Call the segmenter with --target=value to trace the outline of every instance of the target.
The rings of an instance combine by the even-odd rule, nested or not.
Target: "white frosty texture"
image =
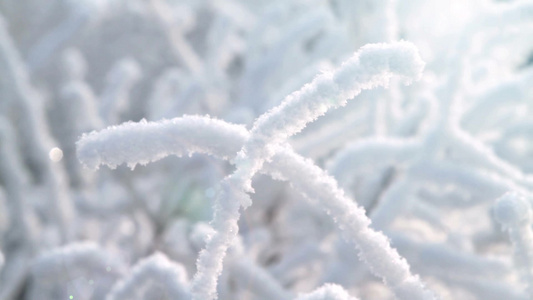
[[[30,1],[44,9],[19,1],[3,1],[6,17],[0,25],[0,116],[9,126],[0,125],[0,195],[0,243],[6,262],[0,274],[0,299],[103,299],[121,274],[108,274],[106,265],[70,265],[58,276],[35,276],[31,268],[41,254],[79,239],[92,239],[134,265],[155,250],[166,251],[194,275],[197,252],[206,245],[187,241],[187,229],[212,211],[209,206],[218,190],[217,179],[228,170],[228,165],[197,155],[191,159],[166,161],[136,172],[104,170],[98,174],[81,169],[74,144],[81,134],[145,116],[150,121],[190,114],[209,114],[253,128],[253,132],[238,128],[234,144],[220,136],[194,150],[233,160],[238,171],[223,181],[210,245],[198,264],[207,281],[198,281],[200,300],[216,286],[220,299],[294,299],[293,290],[310,292],[328,282],[338,283],[354,296],[371,299],[414,298],[413,293],[426,291],[414,271],[427,278],[444,299],[531,300],[519,282],[530,283],[531,202],[533,189],[532,54],[533,0],[415,1],[377,0],[244,1],[240,0],[194,1],[141,0],[115,1],[98,0]],[[135,134],[119,135],[133,128],[126,126],[100,141],[132,155],[127,158],[99,144],[106,157],[89,156],[94,164],[127,160],[134,164],[145,154],[146,162],[175,152],[174,137],[162,137],[159,124],[151,123],[154,137],[165,139],[168,149],[156,143],[138,146]],[[422,83],[406,89],[390,74],[416,66],[403,66],[412,50],[406,43],[367,46],[336,71],[335,67],[365,43],[396,41],[401,36],[418,45],[429,66]],[[251,180],[257,171],[288,181],[283,184],[260,175],[255,183],[254,207],[239,220],[241,210],[251,204]],[[179,140],[177,155],[189,154],[187,143],[206,133],[190,124],[190,136]],[[167,298],[151,280],[136,294],[145,299]],[[348,97],[375,81],[389,84],[390,88],[364,91],[352,102]],[[52,163],[46,153],[56,145],[65,155],[59,163]],[[336,155],[330,170],[336,181],[319,167]],[[504,198],[489,210],[493,201],[509,190],[518,193]],[[305,127],[303,135],[287,144],[287,138]],[[238,252],[235,241],[241,238],[245,246]],[[224,271],[217,282],[216,271],[223,263]],[[284,102],[263,116],[253,125],[254,118]],[[506,244],[500,228],[512,237]],[[515,248],[516,264],[511,266],[511,254]],[[19,26],[31,14],[33,22]],[[233,237],[226,259],[223,253]],[[14,129],[13,139],[5,134]],[[341,229],[331,233],[331,225]]]
[[[357,245],[360,252],[361,259],[367,263],[374,274],[384,279],[386,283],[395,291],[400,299],[432,299],[433,297],[425,288],[417,276],[411,274],[407,263],[390,245],[389,241],[381,232],[377,232],[369,228],[370,222],[363,209],[359,207],[339,189],[335,180],[310,161],[296,154],[290,147],[282,147],[274,157],[265,165],[263,170],[275,178],[287,180],[302,194],[309,198],[314,204],[318,205],[334,218],[343,232],[345,239]],[[171,127],[187,126],[191,130],[191,124],[204,124],[203,130],[213,136],[224,137],[225,142],[231,141],[236,144],[223,146],[221,140],[216,138],[206,139],[200,135],[192,135],[187,141],[187,146],[200,152],[228,159],[233,158],[246,140],[248,133],[241,126],[229,124],[219,120],[213,120],[206,117],[194,117],[189,116],[162,122],[161,127],[168,132],[178,132],[183,129]],[[105,141],[121,143],[120,137],[125,135],[120,131],[126,132],[128,136],[136,136],[135,141],[129,141],[133,143],[147,145],[152,136],[159,134],[150,130],[151,134],[145,134],[145,129],[141,124],[130,123],[117,127],[110,131],[106,130],[90,134],[94,137],[84,141],[84,147],[93,148]],[[186,150],[174,151],[164,150],[174,146],[175,142],[171,139],[166,139],[168,145],[159,144],[159,151],[136,152],[135,160],[121,160],[122,163],[134,164],[140,161],[146,162],[155,160],[171,154],[182,155]],[[102,157],[99,163],[106,164],[120,160],[114,156],[121,156],[119,151],[114,155],[110,154]],[[158,123],[144,123],[150,127],[154,127]],[[230,226],[236,227],[236,222]],[[186,145],[180,145],[177,149]]]
[[[128,122],[118,126],[113,126],[103,130],[83,135],[77,143],[77,153],[80,160],[87,167],[95,169],[101,164],[105,164],[112,168],[125,162],[131,169],[137,164],[146,164],[163,158],[169,155],[181,156],[194,153],[216,154],[225,159],[233,157],[243,143],[248,134],[244,126],[229,124],[222,121],[200,116],[183,116],[185,117],[157,122]]]
[[[345,196],[343,191],[338,187],[336,181],[309,160],[306,160],[292,151],[284,151],[276,156],[270,164],[276,168],[272,172],[287,180],[300,192],[324,209],[336,222],[343,232],[343,236],[346,240],[355,244],[359,251],[360,259],[366,262],[372,273],[382,278],[385,282],[394,292],[399,299],[434,299],[434,295],[426,289],[424,285],[417,276],[411,274],[408,263],[390,245],[388,238],[380,232],[375,231],[369,227],[370,221],[362,208],[357,206],[353,201]]]
[[[157,253],[141,261],[130,271],[128,276],[117,283],[105,299],[108,300],[145,299],[144,293],[149,286],[156,286],[165,293],[168,299],[190,299],[188,287],[186,271],[182,265],[172,262],[163,253]]]
[[[260,116],[255,122],[251,132],[251,138],[242,149],[237,159],[237,166],[250,177],[261,168],[262,163],[270,158],[275,152],[275,146],[281,144],[289,137],[301,131],[308,124],[324,114],[330,109],[344,105],[363,90],[388,85],[390,80],[394,76],[399,76],[405,83],[409,83],[420,78],[424,65],[415,46],[408,42],[397,42],[388,44],[373,44],[364,46],[336,70],[318,75],[311,83],[305,85],[299,90],[287,96],[281,104],[270,111]],[[245,182],[247,188],[251,183]]]
[[[228,248],[238,233],[238,226],[237,222],[240,217],[239,207],[246,208],[251,205],[251,199],[245,192],[252,192],[251,179],[262,167],[264,162],[272,158],[280,145],[290,136],[302,130],[305,126],[332,108],[345,105],[347,100],[353,98],[364,89],[369,89],[379,86],[387,86],[392,75],[398,75],[408,83],[420,77],[424,66],[415,46],[408,42],[368,45],[364,47],[337,69],[332,72],[319,75],[309,84],[288,96],[281,105],[259,117],[254,124],[250,137],[243,146],[236,159],[237,170],[221,182],[222,189],[215,201],[215,207],[212,225],[216,231],[213,237],[208,241],[205,249],[201,251],[197,263],[197,271],[191,284],[193,300],[217,299],[216,286],[223,267],[222,262]]]
[[[368,45],[363,48],[334,72],[322,74],[300,90],[288,96],[281,105],[262,116],[256,121],[250,134],[242,127],[207,118],[191,116],[155,123],[129,123],[84,136],[77,144],[79,157],[83,163],[92,168],[104,163],[112,167],[125,162],[132,167],[138,163],[146,163],[173,154],[180,156],[195,152],[216,154],[226,159],[231,158],[239,146],[243,145],[236,159],[237,171],[222,182],[222,190],[217,199],[212,227],[217,231],[207,242],[206,248],[200,254],[197,265],[198,271],[192,283],[193,299],[216,299],[217,278],[221,274],[223,257],[238,231],[239,207],[251,205],[249,197],[244,191],[251,190],[249,183],[256,172],[281,149],[278,145],[331,108],[343,105],[362,90],[387,84],[392,75],[397,74],[408,82],[419,77],[424,66],[415,47],[406,41],[400,43]],[[288,179],[308,197],[321,199],[320,204],[336,219],[342,229],[346,228],[348,240],[355,242],[360,250],[362,259],[368,263],[374,273],[383,278],[402,299],[422,299],[431,298],[418,279],[410,274],[408,264],[392,249],[386,237],[368,228],[370,223],[363,210],[345,197],[332,178],[327,176],[310,162],[284,149],[285,156],[276,157],[271,161],[283,170],[280,175]]]
[[[334,284],[327,284],[308,294],[301,295],[294,300],[357,300],[357,298],[350,296],[341,286]]]

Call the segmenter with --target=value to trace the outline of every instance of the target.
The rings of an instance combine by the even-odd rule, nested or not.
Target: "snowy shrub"
[[[193,0],[0,0],[0,300],[97,299],[221,299],[339,300],[526,299],[533,297],[533,173],[533,0],[419,1],[369,0],[219,1]]]

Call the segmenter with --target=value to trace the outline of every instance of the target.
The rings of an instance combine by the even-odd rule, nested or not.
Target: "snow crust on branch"
[[[352,200],[344,196],[343,192],[338,188],[334,179],[330,177],[322,170],[306,159],[293,152],[291,148],[286,146],[280,149],[271,160],[266,163],[263,170],[275,178],[287,180],[301,193],[310,199],[314,204],[319,206],[335,219],[345,238],[357,246],[361,255],[361,259],[367,263],[373,273],[382,278],[403,299],[432,299],[432,295],[419,280],[418,277],[410,274],[409,267],[405,260],[391,247],[387,238],[381,233],[368,228],[370,221],[365,215],[364,210],[354,204]],[[242,134],[242,127],[228,124],[223,121],[210,122],[208,117],[194,117],[195,121],[201,118],[207,119],[203,123],[213,125],[211,129],[203,128],[218,136],[234,136],[230,139],[241,143],[235,145],[233,154],[225,147],[226,152],[211,152],[218,143],[216,139],[205,140],[200,138],[197,145],[194,139],[189,140],[189,148],[198,149],[203,153],[214,155],[220,154],[229,159],[236,155],[237,150],[245,141],[246,134]],[[137,137],[138,142],[146,142],[136,132],[133,128],[129,128],[128,133]],[[112,134],[106,133],[109,140],[117,140],[120,135],[119,130]],[[139,157],[143,161],[151,161],[153,153],[145,152],[145,156]],[[94,139],[86,142],[88,147],[93,143],[99,144],[100,139]],[[174,126],[192,123],[187,121],[176,121]],[[160,153],[156,153],[154,157],[161,158]],[[142,131],[142,126],[135,129]],[[227,126],[219,126],[224,122]],[[113,156],[106,158],[114,160]],[[105,160],[100,163],[107,164]],[[188,116],[183,119],[192,118]],[[210,142],[214,145],[206,144]]]
[[[243,0],[191,1],[151,0],[109,1],[105,0],[22,0],[1,4],[0,39],[0,299],[96,299],[117,298],[209,300],[292,299],[436,299],[446,299],[523,300],[533,298],[532,277],[533,134],[532,75],[533,0],[436,0],[432,1],[360,0],[249,1]],[[87,170],[107,166],[147,164],[170,155],[189,155],[189,159],[170,159],[135,170]],[[401,37],[411,42],[362,45],[395,41]],[[214,212],[212,226],[202,223]],[[428,66],[421,61],[415,43]],[[421,79],[416,85],[403,85]]]
[[[363,47],[336,70],[319,75],[310,83],[303,86],[300,90],[288,95],[282,103],[257,119],[251,131],[251,138],[244,146],[237,158],[237,167],[241,170],[247,170],[247,177],[250,177],[261,168],[262,162],[269,159],[275,152],[275,146],[280,144],[289,137],[301,131],[308,124],[324,114],[329,110],[336,107],[343,106],[363,90],[388,85],[390,78],[395,75],[400,77],[407,84],[420,78],[424,65],[415,46],[407,42],[396,42],[389,44],[371,44]],[[250,181],[246,179],[245,188],[250,189]]]
[[[227,123],[223,121],[200,116],[183,116],[185,117],[157,122],[127,122],[118,126],[113,126],[100,131],[94,131],[81,137],[77,143],[77,149],[78,157],[83,164],[92,169],[97,169],[100,165],[105,164],[112,168],[124,163],[133,169],[137,163],[143,165],[171,155],[181,156],[196,153],[201,153],[219,156],[224,159],[232,159],[249,134],[243,126]]]
[[[276,147],[290,136],[302,130],[306,125],[325,113],[329,108],[345,105],[347,100],[354,97],[364,89],[370,89],[380,85],[386,86],[393,75],[399,75],[407,84],[420,77],[424,66],[415,47],[406,41],[389,44],[367,45],[333,72],[320,75],[300,90],[288,96],[282,104],[258,118],[234,161],[238,169],[222,182],[222,189],[215,202],[214,217],[212,223],[215,233],[208,241],[205,249],[200,252],[197,265],[198,270],[191,284],[193,299],[215,299],[217,279],[222,270],[222,261],[228,248],[238,231],[239,208],[251,205],[251,200],[245,191],[251,191],[251,177],[261,169],[264,162],[270,160],[276,153]],[[383,276],[399,296],[414,299],[428,299],[432,297],[419,282],[418,278],[410,276],[408,264],[391,248],[387,239],[382,235],[367,229],[370,222],[366,217],[363,210],[354,205],[344,210],[351,201],[345,200],[333,181],[323,189],[330,188],[340,201],[333,214],[341,219],[342,225],[355,226],[349,229],[361,251],[363,258],[379,276]],[[196,150],[167,142],[168,135],[156,135],[149,136],[148,143],[131,148],[140,152],[147,151],[144,156],[154,160],[170,154],[182,155],[186,151],[190,152]],[[100,140],[99,133],[83,137],[78,143],[78,152],[81,160],[90,166],[95,167],[100,164],[101,156],[92,146],[100,143],[87,143],[91,139]],[[119,144],[122,149],[111,149],[110,152],[131,164],[149,162],[145,158],[133,157],[124,158],[122,151],[123,145]],[[118,130],[119,134],[137,126],[147,125],[142,121],[139,125],[131,124]],[[196,118],[194,123],[200,125],[210,123]],[[164,124],[150,126],[163,129],[170,128]],[[382,254],[372,254],[379,249],[387,249]],[[390,264],[383,264],[382,257],[386,257]],[[348,221],[354,214],[359,216],[353,221]],[[205,152],[208,147],[197,148],[201,152]],[[208,140],[200,136],[200,144]],[[117,162],[112,159],[110,165],[114,166]],[[113,128],[100,135],[112,132]]]
[[[217,279],[222,269],[222,261],[228,248],[238,231],[237,221],[240,217],[239,208],[251,206],[251,198],[244,192],[252,192],[251,179],[261,168],[264,162],[275,154],[275,146],[279,145],[287,138],[303,129],[307,124],[325,113],[328,109],[345,104],[347,100],[359,94],[362,89],[368,89],[381,85],[387,85],[391,76],[396,73],[408,82],[419,77],[424,65],[413,45],[406,42],[372,45],[364,47],[334,72],[320,75],[310,84],[291,94],[277,107],[257,119],[251,131],[251,135],[239,153],[236,159],[237,170],[222,181],[222,190],[215,201],[215,209],[212,226],[217,230],[214,236],[208,242],[205,249],[200,252],[197,265],[198,270],[192,282],[193,299],[215,299]]]

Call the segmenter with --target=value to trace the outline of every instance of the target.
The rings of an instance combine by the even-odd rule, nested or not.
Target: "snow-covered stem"
[[[358,95],[362,90],[374,88],[378,86],[388,86],[391,76],[399,76],[407,84],[420,78],[424,65],[415,46],[407,42],[397,42],[389,44],[373,44],[364,46],[336,70],[318,75],[314,80],[297,91],[287,96],[281,104],[258,118],[255,122],[251,132],[251,138],[243,147],[237,158],[237,172],[244,182],[244,188],[249,188],[251,178],[261,167],[263,162],[273,156],[276,150],[276,146],[282,143],[289,137],[301,131],[308,124],[324,114],[330,109],[345,105],[347,101]]]
[[[343,237],[357,246],[361,258],[369,267],[374,274],[384,279],[385,283],[391,288],[399,299],[434,299],[432,293],[428,291],[418,277],[411,274],[408,263],[391,247],[387,237],[380,232],[375,231],[370,228],[370,220],[366,217],[364,209],[360,208],[339,189],[334,179],[326,174],[323,170],[291,151],[286,150],[278,154],[270,163],[276,167],[270,172],[288,180],[296,189],[321,207],[334,219],[343,233]],[[269,169],[268,165],[264,167]]]
[[[216,208],[215,232],[206,233],[212,241],[199,266],[205,266],[202,296],[216,289],[219,300],[248,299],[294,299],[297,292],[310,292],[329,282],[341,285],[352,296],[371,299],[401,298],[398,288],[415,277],[415,289],[426,291],[417,273],[445,299],[524,300],[533,296],[521,286],[524,263],[512,264],[513,243],[490,210],[492,201],[512,190],[533,206],[533,108],[531,82],[533,78],[533,0],[426,1],[368,0],[307,0],[285,1],[207,0],[185,1],[159,0],[82,0],[78,1],[0,0],[6,23],[0,24],[0,245],[5,261],[0,277],[0,299],[105,299],[121,275],[86,266],[67,266],[59,276],[56,266],[47,265],[53,276],[35,276],[31,268],[40,255],[74,241],[89,240],[124,259],[126,272],[158,250],[193,274],[198,253],[206,245],[187,239],[191,229],[213,213],[214,196],[222,189]],[[390,43],[402,37],[416,45],[427,64],[422,80],[407,88],[391,74],[374,78],[389,85],[361,92],[353,102],[348,99],[366,75],[351,79],[354,70],[380,72],[359,57],[338,70],[334,69],[366,43]],[[170,158],[130,171],[125,167],[96,173],[83,170],[74,156],[74,141],[83,133],[131,120],[173,118],[187,114],[208,114],[240,126],[196,116],[153,123],[131,123],[86,135],[78,148],[89,166],[146,163],[170,154],[190,157]],[[160,283],[149,280],[139,286],[136,296],[148,299],[168,298]],[[187,300],[193,299],[190,283],[185,282]],[[217,185],[236,168],[237,172]],[[70,205],[78,212],[70,215]]]
[[[156,123],[128,123],[85,136],[78,143],[78,151],[81,161],[95,168],[102,164],[108,164],[112,166],[123,163],[133,166],[137,163],[145,163],[159,159],[171,154],[181,155],[192,152],[211,154],[221,158],[230,159],[236,155],[240,145],[244,144],[249,135],[243,127],[204,117],[190,116]],[[334,179],[312,163],[295,153],[288,146],[280,149],[270,161],[266,163],[263,170],[275,178],[287,180],[301,193],[321,207],[333,217],[343,231],[346,239],[358,246],[361,256],[375,274],[383,279],[395,292],[400,299],[433,299],[431,295],[417,277],[411,274],[408,265],[391,246],[384,235],[369,228],[370,221],[365,215],[364,210],[360,208],[339,189]],[[181,136],[175,133],[188,132],[203,125],[203,133],[210,133],[205,136],[193,135]],[[151,139],[155,139],[162,141],[155,148]],[[179,138],[183,145],[176,144],[174,137]],[[233,205],[234,210],[238,213],[238,205]],[[117,146],[123,146],[125,150],[114,148]],[[226,226],[237,226],[234,222]],[[138,147],[131,147],[133,142]],[[99,153],[100,149],[105,153]],[[160,138],[167,135],[165,139]]]
[[[185,269],[181,265],[171,261],[163,253],[156,253],[139,262],[125,278],[116,283],[106,298],[106,300],[144,299],[143,292],[149,286],[157,286],[164,291],[169,299],[190,299],[190,293],[187,286],[187,275]]]
[[[532,218],[532,214],[530,202],[521,195],[515,192],[509,192],[498,199],[494,207],[494,213],[495,217],[509,233],[510,238],[514,248],[514,256],[515,264],[519,271],[523,282],[526,284],[529,296],[533,298],[533,232],[531,228]]]
[[[132,169],[138,164],[144,165],[158,160],[170,155],[182,156],[194,153],[200,153],[212,155],[228,160],[234,157],[249,135],[244,126],[227,123],[223,121],[202,116],[184,116],[184,117],[156,122],[148,122],[144,120],[137,122],[127,122],[117,126],[112,126],[100,131],[94,131],[88,134],[84,134],[77,142],[77,153],[80,160],[87,168],[96,169],[101,165],[107,165],[112,168],[125,163]]]
[[[232,243],[239,230],[238,223],[240,216],[241,203],[247,202],[251,204],[247,195],[241,190],[233,186],[237,185],[231,183],[231,177],[227,177],[221,184],[221,189],[215,202],[213,219],[210,224],[216,231],[207,241],[206,246],[200,253],[197,262],[197,271],[191,283],[192,300],[199,300],[203,299],[207,300],[216,299],[217,295],[216,290],[218,278],[222,272],[223,262],[227,249]]]
[[[252,192],[251,179],[261,168],[264,162],[276,154],[277,146],[284,142],[287,138],[302,130],[305,126],[332,108],[345,105],[348,100],[356,96],[364,89],[369,89],[379,86],[386,86],[393,75],[398,75],[407,83],[419,78],[424,67],[415,46],[406,42],[370,45],[365,46],[335,71],[319,75],[309,84],[288,96],[279,106],[259,117],[255,122],[248,139],[235,159],[237,170],[222,181],[222,189],[215,201],[215,209],[212,224],[216,231],[199,256],[197,266],[198,270],[192,282],[193,299],[216,299],[216,281],[222,270],[222,261],[229,246],[238,232],[237,220],[240,216],[239,210],[241,205],[244,209],[251,205],[251,199],[245,192]]]

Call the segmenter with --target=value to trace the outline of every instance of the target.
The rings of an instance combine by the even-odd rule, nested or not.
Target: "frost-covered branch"
[[[325,113],[328,109],[344,105],[348,99],[352,98],[365,89],[386,85],[393,75],[400,75],[407,83],[419,77],[424,66],[414,45],[404,42],[387,45],[370,45],[363,48],[334,72],[322,74],[300,90],[289,95],[282,104],[258,118],[255,122],[248,139],[237,156],[236,161],[237,170],[222,182],[222,190],[215,201],[215,208],[213,220],[213,226],[217,231],[200,254],[197,265],[198,271],[192,283],[193,299],[216,299],[216,279],[221,273],[223,256],[238,230],[237,221],[240,216],[239,210],[240,206],[245,208],[251,205],[251,200],[245,192],[252,192],[251,179],[261,168],[264,162],[275,155],[276,147],[290,136],[302,130],[307,124]]]
[[[200,116],[183,116],[185,117],[157,122],[128,122],[118,126],[113,126],[103,130],[83,135],[77,143],[77,151],[80,161],[89,168],[96,169],[103,164],[107,165],[112,168],[124,163],[131,168],[138,164],[144,165],[171,155],[181,156],[196,153],[202,153],[217,156],[223,159],[232,159],[249,135],[244,126],[230,124],[223,121]]]
[[[281,148],[265,166],[265,170],[276,178],[287,180],[299,191],[320,206],[334,218],[344,232],[346,239],[357,245],[363,258],[376,275],[382,277],[401,299],[431,299],[431,294],[425,290],[423,285],[416,276],[411,275],[407,264],[390,245],[386,237],[367,227],[370,223],[363,210],[355,205],[351,200],[345,197],[332,178],[326,175],[323,171],[288,148]],[[213,125],[211,129],[204,128],[206,132],[212,132],[217,136],[224,136],[228,140],[244,143],[247,135],[241,126],[228,124],[222,121],[212,120],[206,117],[190,117],[174,119],[174,122],[164,121],[161,125],[166,124],[165,129],[172,132],[170,124],[177,127],[182,124],[186,125],[189,130],[194,123]],[[121,137],[132,135],[137,136],[137,143],[145,145],[146,149],[150,149],[148,141],[135,133],[142,133],[144,128],[138,124],[130,123],[117,128],[104,130],[100,133],[93,133],[91,139],[81,139],[78,145],[89,148],[105,143],[109,140],[109,145],[115,142],[119,145],[124,142]],[[216,151],[227,158],[232,157],[229,147],[223,149],[214,147],[220,147],[218,140],[195,136],[189,137],[187,146],[200,152],[216,155]],[[137,163],[155,160],[170,154],[184,155],[185,150],[179,150],[175,152],[163,150],[173,145],[174,140],[168,140],[170,144],[160,145],[158,152],[144,151],[139,151],[136,157],[120,162],[132,165]],[[120,151],[108,156],[103,160],[98,159],[98,163],[116,164],[115,156],[121,157]],[[233,146],[233,157],[237,154],[238,144]],[[147,123],[146,129],[158,123]],[[80,155],[81,162],[86,162],[86,157]],[[149,139],[153,136],[149,134],[144,136]]]
[[[251,164],[245,169],[250,173],[255,173],[260,168],[263,161],[269,159],[275,152],[275,147],[291,136],[299,132],[310,122],[325,114],[329,109],[346,105],[347,101],[360,93],[363,89],[371,89],[378,86],[387,86],[391,77],[395,75],[401,77],[407,84],[419,78],[424,67],[416,48],[412,44],[404,42],[397,43],[368,45],[362,48],[351,58],[342,64],[337,70],[319,75],[310,83],[286,97],[283,103],[257,119],[251,131],[252,138],[245,145],[239,155],[237,164],[239,168],[239,160],[244,160],[243,164]]]
[[[435,0],[431,1],[351,0],[246,1],[98,0],[0,0],[0,254],[4,261],[0,274],[0,300],[29,299],[183,298],[187,300],[280,299],[316,299],[435,299],[437,293],[444,300],[471,298],[491,300],[525,300],[532,296],[529,277],[531,223],[509,221],[509,214],[520,220],[533,203],[533,111],[531,85],[533,70],[533,4],[532,0],[492,1]],[[159,160],[172,154],[189,158]],[[114,168],[91,172],[102,164]],[[203,225],[214,213],[212,226]],[[495,203],[506,191],[514,191]],[[203,233],[191,233],[203,226]]]

